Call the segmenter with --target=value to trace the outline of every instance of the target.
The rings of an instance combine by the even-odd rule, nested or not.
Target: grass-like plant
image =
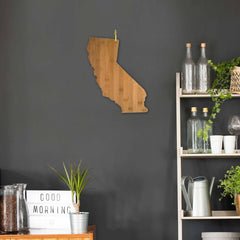
[[[57,173],[59,177],[63,180],[70,190],[72,194],[72,202],[75,209],[75,212],[78,213],[80,212],[80,197],[85,186],[89,183],[90,179],[91,178],[87,178],[87,175],[89,171],[89,168],[85,168],[81,160],[77,165],[71,162],[70,163],[70,167],[69,171],[63,161],[63,167],[65,175],[65,176],[55,169],[56,168],[50,167],[50,168]],[[76,200],[78,201],[75,201],[75,194],[76,196]]]
[[[223,180],[219,180],[220,184],[219,183],[218,188],[220,188],[224,191],[221,192],[221,198],[218,200],[223,200],[221,199],[229,195],[231,198],[234,198],[234,203],[232,204],[235,204],[235,198],[236,194],[240,193],[240,166],[233,167],[233,166],[228,170],[227,170]]]

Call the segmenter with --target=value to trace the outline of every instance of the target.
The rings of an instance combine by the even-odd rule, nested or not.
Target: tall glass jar
[[[210,67],[208,63],[208,61],[206,57],[206,53],[205,49],[206,47],[206,43],[201,43],[201,55],[197,63],[197,68],[196,66],[197,72],[197,92],[200,93],[206,93],[206,92],[210,87],[211,86],[210,79]]]
[[[187,121],[187,147],[188,153],[201,153],[202,151],[202,139],[197,136],[197,133],[199,129],[202,129],[202,124],[200,119],[197,115],[197,109],[196,107],[192,107],[191,110],[191,116]]]
[[[182,70],[182,78],[181,86],[184,94],[185,93],[192,93],[196,91],[196,70],[195,63],[193,62],[191,50],[191,43],[187,43],[186,46],[186,57],[183,63]]]
[[[7,185],[2,187],[1,186],[0,193],[0,228],[1,232],[6,233],[18,233],[19,229],[18,217],[19,209],[19,200],[18,187],[14,185]]]
[[[29,231],[29,215],[26,200],[26,190],[27,184],[23,183],[16,184],[17,187],[19,192],[19,232],[22,233],[28,233]]]

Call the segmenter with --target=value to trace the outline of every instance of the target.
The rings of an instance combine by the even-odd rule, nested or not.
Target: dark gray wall
[[[87,188],[82,198],[82,209],[91,211],[90,223],[97,224],[98,240],[159,239],[177,239],[177,231],[175,111],[175,72],[180,70],[185,51],[185,43],[189,41],[193,44],[194,60],[199,56],[199,43],[207,42],[207,56],[215,61],[223,61],[240,55],[239,44],[239,14],[240,2],[236,0],[204,0],[198,1],[186,0],[150,1],[124,0],[119,1],[105,0],[0,0],[0,139],[1,183],[28,182],[28,189],[65,189],[64,185],[48,167],[49,164],[61,169],[62,161],[85,159],[93,169],[92,173],[97,180]],[[113,37],[114,27],[118,30],[120,42],[119,55],[119,64],[135,78],[146,90],[148,94],[146,104],[149,109],[148,114],[120,114],[120,108],[108,99],[102,97],[89,63],[86,48],[89,36],[102,37]],[[221,161],[215,160],[191,161],[186,159],[184,174],[213,176],[221,176],[231,164],[236,164],[236,160]],[[200,239],[200,232],[208,230],[239,230],[238,225],[232,222],[211,221],[207,222],[184,222],[185,229],[184,233],[185,239]],[[239,102],[234,101],[225,106],[215,130],[226,133],[227,116],[235,111],[239,112]],[[185,119],[192,103],[186,100],[182,107]],[[213,204],[214,208],[222,209],[222,205],[217,201],[217,190],[215,190]],[[207,101],[194,102],[198,107],[207,106]],[[224,208],[231,208],[230,202],[225,202]]]

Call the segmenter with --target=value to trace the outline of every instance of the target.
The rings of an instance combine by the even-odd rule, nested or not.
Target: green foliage
[[[220,188],[224,191],[221,192],[221,197],[219,200],[229,195],[232,198],[234,198],[236,194],[240,193],[240,166],[236,166],[234,169],[233,165],[226,173],[223,180],[219,180],[220,184],[219,183],[218,188]]]
[[[87,178],[87,175],[89,171],[89,168],[85,168],[82,163],[82,161],[80,161],[76,166],[74,163],[70,162],[70,170],[67,170],[67,169],[64,162],[63,163],[63,167],[65,175],[66,176],[62,175],[59,171],[58,172],[55,168],[51,167],[50,168],[57,173],[59,177],[63,180],[68,187],[72,193],[72,200],[74,205],[74,196],[75,194],[77,199],[76,208],[76,212],[79,212],[80,204],[80,197],[85,186],[90,182],[90,178]]]
[[[231,99],[232,97],[230,92],[229,91],[230,86],[231,72],[236,65],[237,67],[240,63],[240,57],[236,58],[234,58],[230,61],[214,64],[210,59],[208,62],[210,66],[216,73],[216,77],[214,81],[213,82],[211,89],[208,89],[208,94],[210,94],[213,102],[214,102],[214,106],[212,109],[212,111],[208,121],[207,122],[205,127],[203,130],[199,129],[197,134],[198,136],[203,138],[203,140],[207,141],[209,136],[208,137],[208,132],[211,128],[214,120],[215,120],[217,115],[221,110],[220,106],[227,100]]]

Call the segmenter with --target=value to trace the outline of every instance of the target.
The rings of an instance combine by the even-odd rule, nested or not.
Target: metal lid
[[[191,43],[186,43],[186,47],[191,47]]]
[[[231,238],[239,238],[240,236],[240,232],[202,232],[202,238],[226,238],[224,239]]]
[[[208,113],[208,108],[204,108],[203,107],[202,112],[206,113],[204,112]]]
[[[197,112],[197,107],[191,107],[191,112]]]
[[[206,47],[206,43],[201,43],[201,47]]]

